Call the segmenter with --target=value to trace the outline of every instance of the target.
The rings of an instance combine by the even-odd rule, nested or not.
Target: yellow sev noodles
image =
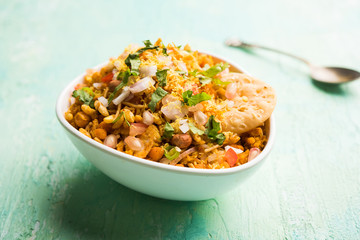
[[[211,138],[205,133],[209,125],[196,121],[194,108],[202,113],[209,120],[210,116],[214,116],[215,121],[219,122],[217,115],[232,108],[225,101],[226,84],[216,84],[213,79],[221,77],[221,73],[230,71],[226,68],[204,84],[204,76],[200,74],[210,68],[216,66],[211,56],[205,55],[191,49],[189,45],[178,47],[174,44],[169,44],[165,47],[160,38],[152,46],[156,49],[149,49],[138,54],[140,62],[140,74],[134,74],[130,76],[125,87],[114,92],[114,88],[124,81],[119,75],[130,70],[133,66],[125,63],[130,54],[136,54],[142,47],[131,45],[116,59],[110,59],[109,63],[99,71],[88,70],[83,82],[75,87],[71,105],[65,115],[67,121],[82,133],[96,141],[130,155],[151,160],[183,167],[213,169],[220,169],[238,166],[249,161],[249,153],[251,149],[262,150],[266,143],[266,133],[263,125],[257,127],[240,135],[236,133],[217,131],[225,138],[220,142]],[[168,69],[166,73],[166,85],[162,87],[168,94],[157,103],[154,111],[149,110],[149,104],[155,91],[159,86],[159,80],[153,72],[150,76],[144,76],[144,70],[152,69],[157,71]],[[141,92],[130,93],[120,104],[108,103],[109,96],[114,94],[114,99],[146,77],[150,77],[154,82]],[[193,106],[188,106],[183,98],[183,92],[191,90],[193,95],[205,93],[211,96],[210,100],[202,101]],[[170,119],[163,110],[169,103],[164,102],[166,98],[172,101],[182,101],[181,105],[176,105],[174,111],[186,110],[179,116]],[[192,141],[190,145],[185,147],[181,145],[183,139]],[[79,96],[80,92],[87,95],[89,102],[84,102],[84,97]],[[151,125],[144,125],[150,112]],[[172,129],[171,136],[166,138],[169,134],[166,124],[170,125]],[[193,131],[188,125],[194,126],[198,131]],[[135,135],[131,134],[134,129],[139,130]],[[179,137],[180,141],[174,141],[175,137]],[[229,150],[227,146],[235,148]]]

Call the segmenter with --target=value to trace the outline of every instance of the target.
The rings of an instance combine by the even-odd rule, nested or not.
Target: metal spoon
[[[310,70],[310,76],[315,80],[321,82],[333,84],[339,84],[344,83],[355,80],[360,78],[360,72],[350,69],[338,67],[322,67],[314,65],[305,59],[283,51],[267,47],[255,44],[251,44],[235,39],[229,39],[225,41],[225,44],[232,47],[243,48],[259,48],[275,52],[286,55],[293,58],[297,59],[305,63],[309,66]]]

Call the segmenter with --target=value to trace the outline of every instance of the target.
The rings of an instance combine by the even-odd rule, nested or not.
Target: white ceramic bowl
[[[125,186],[137,191],[156,197],[174,200],[192,201],[209,199],[218,196],[231,190],[237,187],[242,183],[259,168],[264,159],[269,153],[274,143],[275,131],[275,125],[273,116],[265,122],[268,129],[268,141],[264,149],[259,156],[248,163],[233,168],[217,170],[185,168],[173,166],[151,161],[132,156],[126,154],[110,148],[87,137],[74,128],[65,120],[64,115],[69,106],[69,100],[75,85],[82,82],[85,73],[76,78],[63,90],[58,98],[56,105],[56,112],[58,120],[66,131],[67,135],[79,151],[93,164],[100,170],[114,180]],[[230,70],[236,72],[244,72],[238,65],[228,60],[212,55],[216,61],[228,62],[231,66]],[[97,70],[106,64],[102,64],[94,68]]]

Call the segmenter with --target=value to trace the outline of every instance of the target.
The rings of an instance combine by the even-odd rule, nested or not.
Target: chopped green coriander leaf
[[[165,56],[168,56],[167,51],[167,49],[164,45],[162,52]]]
[[[167,76],[167,73],[168,69],[163,69],[165,70],[159,70],[156,72],[156,76],[159,83],[159,86],[164,87],[162,86],[166,86],[167,82],[166,80]]]
[[[82,102],[87,105],[88,105],[93,108],[94,106],[94,104],[93,93],[91,89],[87,87],[84,87],[84,88],[77,90],[73,91],[73,92],[72,96],[79,99]]]
[[[225,82],[219,79],[215,78],[212,79],[212,80],[214,84],[221,86],[226,86],[232,82]]]
[[[168,94],[169,93],[160,87],[158,87],[152,95],[151,98],[151,100],[148,106],[149,106],[149,107],[154,113],[157,104],[160,100]]]
[[[128,84],[129,76],[130,76],[130,72],[128,69],[127,71],[120,73],[119,74],[117,77],[118,80],[121,80],[121,82],[114,90],[110,95],[108,99],[108,103],[110,104],[113,99],[118,91]]]
[[[150,40],[144,40],[143,42],[146,47],[154,47],[152,43],[151,44]]]
[[[179,74],[182,75],[186,75],[188,73],[184,71],[175,71]]]
[[[192,96],[193,92],[194,91],[188,90],[182,93],[183,101],[183,102],[188,105],[189,98]]]
[[[139,68],[141,63],[140,59],[139,54],[135,53],[133,54],[129,54],[127,58],[125,59],[125,63],[131,70],[130,72],[131,74],[136,76],[139,75]]]
[[[170,123],[166,122],[164,129],[163,137],[169,139],[171,138],[174,132],[174,130],[172,126],[171,127]]]
[[[215,117],[212,115],[211,115],[206,125],[205,124],[206,128],[205,133],[208,137],[210,139],[213,141],[217,142],[217,144],[222,145],[225,139],[225,135],[222,133],[217,133],[221,130],[220,127],[220,123],[215,121]]]
[[[212,82],[212,78],[207,77],[203,76],[199,76],[199,80],[202,85],[202,86],[208,84]]]
[[[179,45],[176,47],[180,49],[182,46],[183,45]]]
[[[207,77],[213,78],[211,77],[213,77],[219,73],[223,71],[229,66],[228,63],[225,63],[225,64],[221,62],[222,63],[219,63],[211,67],[205,71],[204,70],[201,74]]]
[[[157,49],[160,47],[156,46],[153,46],[151,42],[148,40],[143,41],[146,47],[140,49],[136,52],[132,54],[129,54],[127,58],[125,59],[125,63],[131,70],[131,74],[136,76],[139,75],[139,68],[141,63],[140,58],[140,54],[147,50]]]
[[[178,152],[175,146],[172,146],[168,144],[165,144],[164,147],[164,152],[165,152],[164,154],[167,159],[172,160],[176,159],[180,154],[180,152]]]
[[[189,75],[194,76],[196,76],[198,74],[198,70],[196,69],[193,71],[189,72]]]
[[[199,129],[191,122],[189,122],[188,125],[190,129],[194,134],[203,135],[204,133],[204,131]]]
[[[113,124],[117,122],[119,120],[120,120],[121,117],[124,116],[124,120],[129,127],[130,127],[130,124],[126,118],[126,114],[125,116],[124,111],[121,111],[121,112],[117,118],[112,122]]]
[[[211,99],[211,96],[208,94],[204,92],[198,93],[200,94],[192,95],[194,93],[190,90],[186,90],[188,91],[183,92],[182,97],[183,95],[183,101],[186,105],[191,106],[193,106],[203,101],[205,101]]]

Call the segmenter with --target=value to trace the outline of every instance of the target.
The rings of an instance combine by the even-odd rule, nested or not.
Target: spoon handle
[[[241,41],[237,39],[229,39],[225,41],[225,44],[228,46],[239,48],[258,48],[262,49],[279,53],[299,60],[307,64],[307,65],[311,65],[310,64],[306,59],[300,57],[283,51],[276,49],[268,47],[255,44],[252,44]]]

